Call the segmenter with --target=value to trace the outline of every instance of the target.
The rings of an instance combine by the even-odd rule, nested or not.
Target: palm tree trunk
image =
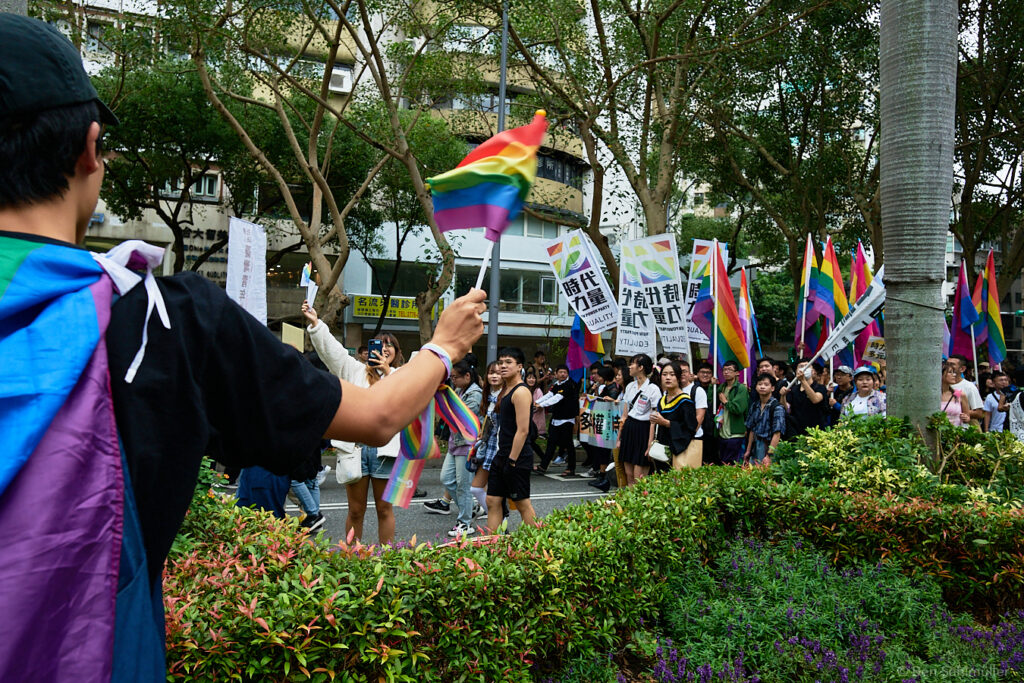
[[[924,432],[928,416],[939,409],[943,304],[941,297],[944,263],[944,245],[950,217],[953,167],[954,119],[957,55],[957,5],[955,0],[882,0],[880,15],[880,83],[881,121],[880,170],[882,230],[884,237],[885,259],[888,412],[892,415],[907,417]]]

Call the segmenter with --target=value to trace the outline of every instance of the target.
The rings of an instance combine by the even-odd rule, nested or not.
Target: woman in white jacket
[[[346,519],[346,536],[353,528],[355,537],[361,540],[369,490],[372,485],[378,524],[378,536],[381,545],[392,543],[395,529],[393,506],[382,498],[390,475],[399,452],[399,435],[395,435],[386,445],[376,448],[350,442],[333,442],[341,451],[351,453],[353,449],[361,448],[362,478],[346,485],[348,512]],[[405,363],[397,338],[387,332],[374,337],[383,341],[383,353],[375,359],[378,364],[374,367],[364,364],[349,354],[347,350],[330,332],[326,324],[320,321],[315,310],[304,300],[301,311],[310,324],[307,328],[313,345],[321,360],[333,374],[357,386],[369,387]]]

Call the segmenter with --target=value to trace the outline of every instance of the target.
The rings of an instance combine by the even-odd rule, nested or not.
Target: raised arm
[[[422,412],[447,374],[446,364],[435,353],[427,351],[419,353],[397,373],[388,376],[368,388],[360,388],[341,379],[342,397],[334,417],[325,435],[328,438],[359,442],[374,446],[384,445]],[[431,343],[446,351],[451,360],[462,359],[483,332],[481,314],[485,309],[486,292],[474,288],[466,295],[455,300],[441,315]]]

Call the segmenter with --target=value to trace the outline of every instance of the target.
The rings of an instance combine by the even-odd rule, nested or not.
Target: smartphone
[[[371,339],[368,344],[368,365],[375,368],[378,364],[375,358],[375,353],[383,355],[383,340],[379,339]]]

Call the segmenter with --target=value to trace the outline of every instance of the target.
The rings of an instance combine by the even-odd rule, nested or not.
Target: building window
[[[192,199],[199,201],[218,201],[220,197],[219,190],[219,175],[208,173],[200,177],[191,187],[189,193]],[[176,199],[181,195],[184,181],[180,178],[166,181],[159,191],[160,196],[165,198]]]
[[[579,165],[555,156],[539,156],[538,161],[537,177],[548,179],[580,189],[582,188],[582,175]]]
[[[524,221],[526,225],[525,234],[528,237],[532,237],[553,239],[559,236],[559,226],[550,222],[524,216]]]
[[[693,195],[693,206],[700,206],[704,204],[705,197],[705,193],[701,192],[695,192]]]
[[[104,40],[104,35],[110,25],[100,22],[89,20],[87,23],[87,39],[86,48],[88,52],[103,54],[110,54],[111,50]]]

